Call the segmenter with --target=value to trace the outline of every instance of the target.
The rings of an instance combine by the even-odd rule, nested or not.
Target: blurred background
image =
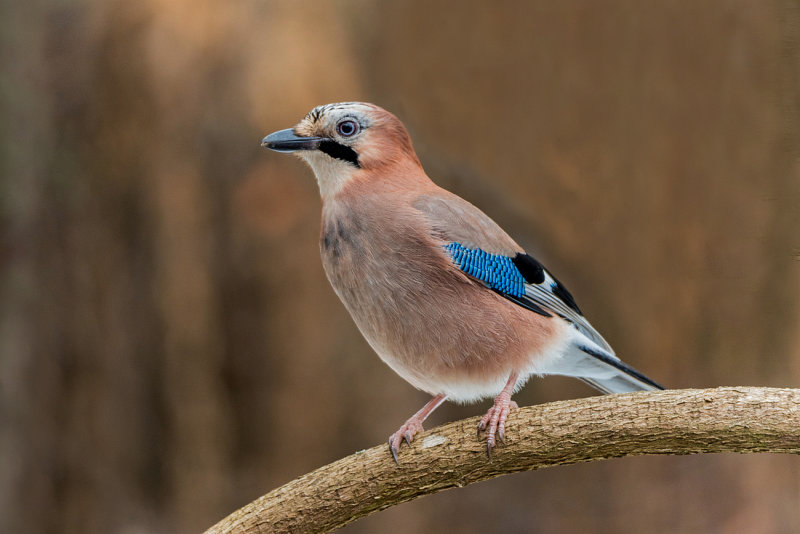
[[[800,10],[793,1],[634,2],[515,2],[373,1],[157,0],[9,0],[2,3],[0,45],[0,531],[10,533],[197,533],[247,502],[303,473],[384,440],[427,400],[378,361],[325,280],[318,254],[320,200],[312,174],[300,161],[259,148],[263,135],[293,125],[315,105],[346,100],[369,100],[395,112],[407,125],[424,166],[435,181],[481,206],[566,283],[589,318],[625,360],[671,388],[737,385],[796,387],[800,382]],[[771,455],[627,458],[514,475],[406,503],[349,525],[342,532],[660,532],[785,533],[800,531],[800,464],[797,457]],[[515,398],[524,405],[594,394],[577,380],[534,380]],[[438,409],[427,426],[484,413],[486,404]]]

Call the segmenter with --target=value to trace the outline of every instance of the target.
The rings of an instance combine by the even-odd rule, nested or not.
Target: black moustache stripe
[[[352,148],[331,140],[326,140],[321,142],[318,148],[320,151],[332,157],[349,163],[360,169],[360,166],[357,153]]]

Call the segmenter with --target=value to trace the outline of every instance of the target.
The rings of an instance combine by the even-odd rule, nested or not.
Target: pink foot
[[[424,430],[422,424],[422,420],[415,415],[403,424],[400,429],[390,436],[389,441],[390,451],[395,462],[399,464],[397,454],[404,440],[409,446],[413,441],[415,435]]]
[[[511,400],[510,393],[504,390],[494,399],[494,404],[483,417],[478,425],[478,437],[484,429],[487,433],[487,455],[491,460],[491,451],[495,444],[495,434],[503,444],[504,440],[505,425],[510,409],[518,409],[517,403]]]
[[[403,441],[411,445],[415,435],[419,432],[423,431],[422,423],[432,411],[436,409],[447,397],[443,393],[435,396],[421,409],[404,423],[397,432],[390,436],[389,441],[390,451],[395,462],[399,464],[397,454],[401,446]]]

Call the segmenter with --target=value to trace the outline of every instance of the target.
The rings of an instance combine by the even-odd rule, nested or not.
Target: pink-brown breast
[[[564,343],[566,325],[559,319],[544,317],[516,305],[469,278],[454,266],[443,247],[446,243],[414,204],[422,196],[448,194],[424,177],[394,174],[368,181],[354,179],[334,198],[324,202],[320,245],[323,265],[331,284],[371,346],[388,365],[414,386],[432,394],[446,393],[455,400],[471,400],[497,394],[513,370],[525,375],[536,371],[536,360],[551,356]]]

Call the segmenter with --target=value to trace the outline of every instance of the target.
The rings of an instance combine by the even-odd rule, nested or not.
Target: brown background
[[[382,441],[426,400],[383,365],[364,342],[325,280],[318,256],[319,198],[311,173],[298,161],[259,148],[262,135],[292,125],[315,104],[368,99],[392,110],[406,122],[424,165],[435,180],[481,206],[558,275],[623,358],[672,388],[729,385],[799,386],[800,376],[800,7],[791,1],[489,3],[428,1],[41,0],[1,4],[0,345],[0,532],[196,533],[247,501],[313,468]],[[408,503],[358,522],[343,532],[659,532],[784,533],[800,531],[800,462],[795,456],[725,456],[625,459],[515,475]],[[592,394],[576,380],[535,380],[516,398],[522,405]],[[431,423],[481,414],[486,404],[439,409]]]

